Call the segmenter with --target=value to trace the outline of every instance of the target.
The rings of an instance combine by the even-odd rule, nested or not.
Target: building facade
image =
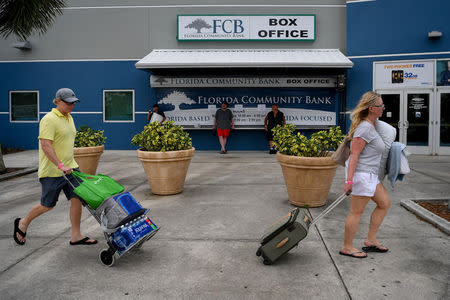
[[[390,116],[385,119],[399,128],[399,140],[418,152],[445,154],[448,136],[445,121],[448,115],[446,87],[438,85],[437,77],[449,55],[448,29],[442,17],[435,17],[441,9],[442,1],[411,1],[406,5],[401,1],[354,1],[332,0],[280,1],[275,4],[271,1],[196,1],[187,5],[182,1],[68,1],[64,12],[46,34],[28,38],[30,49],[11,38],[0,41],[0,141],[4,146],[37,149],[39,119],[53,107],[52,100],[58,88],[71,87],[82,101],[76,105],[73,115],[77,127],[84,125],[105,130],[106,149],[135,149],[129,141],[146,124],[147,111],[157,102],[168,117],[188,130],[197,149],[204,150],[220,149],[217,139],[210,134],[213,116],[223,100],[228,101],[235,117],[236,129],[231,134],[228,145],[230,150],[267,150],[263,121],[272,104],[277,103],[289,122],[306,134],[338,124],[345,130],[349,123],[346,112],[352,108],[364,91],[375,90],[381,92]],[[410,74],[429,84],[411,85]],[[426,36],[433,30],[441,32],[440,38]],[[393,84],[390,71],[395,71],[397,82]],[[434,17],[424,13],[424,8],[430,11]],[[425,142],[424,131],[429,134]],[[430,123],[423,129],[425,120]],[[368,23],[368,16],[375,20]],[[430,72],[435,78],[430,81]]]
[[[450,2],[437,0],[427,1],[401,1],[378,0],[374,1],[352,1],[347,4],[347,54],[355,66],[348,72],[347,97],[347,105],[349,109],[355,106],[363,92],[373,90],[381,94],[386,106],[385,113],[381,119],[397,127],[397,140],[407,145],[409,152],[420,154],[450,154],[450,76],[450,26],[445,12],[450,11]]]

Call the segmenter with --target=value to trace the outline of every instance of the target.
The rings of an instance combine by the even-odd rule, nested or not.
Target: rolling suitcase
[[[264,264],[269,265],[275,262],[277,259],[297,245],[302,239],[306,237],[311,221],[311,216],[308,210],[304,209],[296,208],[268,228],[266,230],[261,240],[261,245],[257,251],[256,256],[262,256]]]
[[[349,194],[343,194],[335,201],[313,220],[312,217],[307,209],[296,208],[265,230],[260,242],[261,244],[256,253],[257,256],[262,256],[264,265],[268,265],[272,264],[284,254],[288,252],[307,236],[310,227],[331,211],[335,207],[346,198]]]

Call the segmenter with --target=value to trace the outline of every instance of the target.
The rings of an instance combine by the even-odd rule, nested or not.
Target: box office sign
[[[178,15],[178,33],[177,37],[179,41],[198,40],[280,40],[311,41],[315,40],[315,15]]]
[[[278,87],[283,88],[287,87],[308,88],[336,88],[336,77],[172,77],[168,76],[150,75],[150,84],[152,88],[185,87],[196,87],[200,88],[207,87]]]
[[[156,101],[164,112],[168,120],[173,121],[181,125],[188,125],[196,127],[212,126],[215,113],[220,108],[222,101],[227,101],[234,115],[235,125],[263,126],[265,116],[271,109],[272,104],[278,104],[280,110],[285,114],[286,122],[295,125],[332,126],[336,125],[336,111],[337,107],[335,91],[328,89],[301,91],[294,89],[282,89],[268,88],[262,89],[226,88],[205,88],[203,89],[154,89]]]
[[[396,61],[398,62],[382,63],[374,63],[374,88],[377,89],[401,88],[408,87],[415,87],[420,88],[433,87],[434,83],[434,61]]]

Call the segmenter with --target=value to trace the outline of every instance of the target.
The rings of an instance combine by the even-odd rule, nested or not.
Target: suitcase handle
[[[287,236],[286,238],[281,241],[281,242],[276,245],[276,248],[280,248],[286,244],[289,240],[289,239]]]
[[[294,222],[296,220],[300,210],[298,209],[300,208],[296,208],[292,210],[291,213],[291,218],[290,222]]]
[[[311,226],[313,225],[323,217],[331,211],[335,207],[350,195],[351,192],[350,191],[346,193],[345,193],[338,197],[338,199],[336,200],[320,214],[315,218],[313,220],[310,225]]]

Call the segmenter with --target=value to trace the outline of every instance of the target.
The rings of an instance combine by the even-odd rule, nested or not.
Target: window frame
[[[135,90],[133,89],[107,89],[103,90],[103,122],[106,123],[134,123],[135,121]],[[132,92],[132,120],[106,120],[106,93],[109,92]]]
[[[9,93],[9,119],[10,123],[39,123],[40,121],[40,111],[39,106],[40,108],[40,97],[39,90],[10,90]],[[37,97],[37,101],[36,105],[37,107],[37,111],[36,120],[33,121],[29,120],[13,120],[12,117],[12,94],[15,93],[36,93]]]

